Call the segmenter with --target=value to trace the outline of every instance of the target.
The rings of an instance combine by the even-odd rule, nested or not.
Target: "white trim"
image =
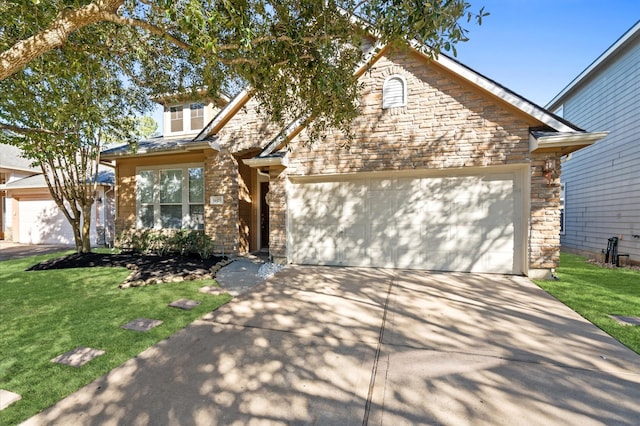
[[[172,228],[162,228],[160,209],[160,190],[159,177],[161,171],[174,170],[181,170],[182,190],[181,198],[182,216],[182,222],[181,227],[176,229],[193,229],[185,226],[185,218],[188,222],[191,219],[189,209],[191,205],[200,205],[200,203],[190,203],[189,198],[189,176],[188,169],[199,168],[203,170],[203,189],[204,191],[205,179],[204,172],[205,170],[204,163],[180,163],[174,164],[143,166],[138,166],[135,170],[135,193],[136,209],[135,213],[136,229],[174,229]],[[153,198],[154,224],[152,228],[143,227],[140,217],[141,201],[139,196],[140,174],[146,171],[150,171],[154,172],[153,192]],[[206,200],[203,193],[203,197],[202,206],[206,205]]]
[[[385,78],[382,88],[382,109],[388,109],[400,107],[403,107],[407,105],[407,83],[406,79],[403,75],[399,74],[392,74]],[[392,80],[399,80],[402,85],[401,89],[402,91],[402,99],[400,104],[388,104],[385,96],[386,94],[385,90],[387,86]]]
[[[594,132],[590,133],[584,132],[575,132],[571,133],[562,133],[555,135],[547,135],[536,137],[530,133],[529,138],[530,152],[535,154],[537,150],[557,149],[575,147],[579,147],[578,149],[591,145],[607,136],[609,132]]]
[[[434,61],[443,67],[465,79],[476,86],[487,91],[525,113],[558,131],[565,132],[574,132],[578,129],[569,126],[556,118],[546,110],[516,95],[481,75],[442,54],[436,57]],[[412,43],[412,47],[421,52],[416,46]]]
[[[547,108],[551,108],[567,95],[570,92],[597,71],[602,65],[616,54],[620,50],[626,46],[626,44],[640,34],[640,21],[639,21],[632,27],[583,71],[575,78],[559,93],[546,105]]]
[[[229,112],[234,110],[242,101],[246,102],[248,95],[248,89],[244,89],[236,95],[230,102],[226,104],[224,108],[220,110],[218,114],[206,125],[194,139],[194,141],[202,141],[209,135],[210,131],[218,125],[222,121],[228,116]]]
[[[279,166],[288,167],[288,160],[285,155],[285,157],[260,157],[244,159],[242,160],[244,164],[253,168],[265,167],[274,166]]]

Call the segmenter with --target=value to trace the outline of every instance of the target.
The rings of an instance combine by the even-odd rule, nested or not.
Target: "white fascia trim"
[[[288,160],[286,156],[284,157],[274,157],[256,158],[244,159],[242,160],[244,164],[253,168],[276,166],[288,167]]]
[[[571,91],[585,80],[598,68],[605,62],[609,60],[617,51],[621,49],[640,32],[640,20],[636,24],[621,37],[574,79],[558,94],[546,105],[547,108],[551,108],[555,106]]]
[[[556,130],[562,132],[575,132],[575,129],[556,119],[546,111],[535,105],[519,97],[518,97],[487,79],[443,55],[439,55],[434,59],[437,63],[469,81],[473,84],[491,93],[497,97],[505,101],[521,111],[533,117]]]
[[[537,106],[514,94],[472,70],[443,55],[438,55],[432,59],[441,66],[467,80],[473,84],[485,90],[508,103],[523,112],[560,132],[575,132],[576,130],[553,117],[549,112]],[[413,39],[410,43],[411,47],[423,55],[428,55],[422,46]]]
[[[236,95],[217,115],[212,121],[211,120],[194,139],[194,141],[200,141],[204,140],[211,130],[219,124],[222,120],[226,118],[230,111],[231,111],[243,100],[248,96],[248,89],[244,89]]]
[[[164,149],[153,149],[149,150],[143,149],[138,149],[135,153],[129,152],[118,154],[109,154],[100,156],[101,161],[106,160],[116,160],[120,158],[128,158],[141,157],[155,155],[167,155],[185,151],[191,151],[209,148],[220,152],[220,148],[217,142],[214,140],[212,141],[204,141],[197,143],[188,143],[178,144],[175,146]]]
[[[287,125],[275,138],[271,140],[260,154],[262,156],[269,155],[279,146],[289,138],[289,136],[299,130],[304,124],[309,117],[307,113]],[[353,75],[358,75],[365,71],[370,61],[386,46],[377,42],[372,45],[372,47],[365,53],[365,57],[363,60],[358,66]],[[406,90],[406,83],[405,85],[405,92]],[[405,100],[406,98],[406,91],[405,93]]]
[[[287,140],[291,134],[298,130],[309,117],[308,113],[298,118],[289,124],[273,139],[269,142],[265,148],[258,156],[263,157],[270,155],[279,145]]]
[[[529,134],[530,151],[532,153],[538,149],[553,148],[559,148],[568,147],[576,145],[580,145],[584,147],[593,144],[607,136],[610,132],[579,132],[577,133],[542,136],[537,138],[531,134]]]

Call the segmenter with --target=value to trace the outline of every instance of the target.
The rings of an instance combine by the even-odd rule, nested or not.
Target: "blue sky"
[[[543,107],[557,94],[640,19],[640,0],[468,0],[472,5],[472,10],[477,11],[483,6],[491,15],[484,18],[482,26],[468,24],[470,41],[457,45],[459,61]]]
[[[481,26],[471,23],[465,25],[469,30],[470,41],[457,45],[457,60],[539,105],[544,106],[557,94],[640,19],[640,0],[469,0],[473,11],[478,11],[483,5],[490,16],[485,17]],[[160,107],[153,115],[161,128],[162,111]]]

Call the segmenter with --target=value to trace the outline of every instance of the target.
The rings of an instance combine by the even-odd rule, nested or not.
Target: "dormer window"
[[[401,107],[406,105],[407,98],[406,81],[404,77],[400,75],[393,75],[386,78],[383,85],[383,109],[387,109],[397,107]]]
[[[183,132],[183,106],[174,106],[170,108],[170,112],[171,132]]]
[[[190,130],[202,129],[204,126],[204,104],[200,103],[192,103],[190,106]]]

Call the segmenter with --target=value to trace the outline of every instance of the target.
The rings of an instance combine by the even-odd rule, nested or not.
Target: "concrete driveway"
[[[47,245],[35,245],[15,243],[2,240],[0,240],[0,261],[4,260],[8,260],[31,256],[45,254],[68,251],[69,250],[75,250],[75,246]]]
[[[290,266],[259,286],[121,366],[32,419],[26,424],[233,425],[257,424],[380,425],[451,424],[461,425],[568,424],[638,424],[640,417],[640,358],[522,277],[368,269]]]

